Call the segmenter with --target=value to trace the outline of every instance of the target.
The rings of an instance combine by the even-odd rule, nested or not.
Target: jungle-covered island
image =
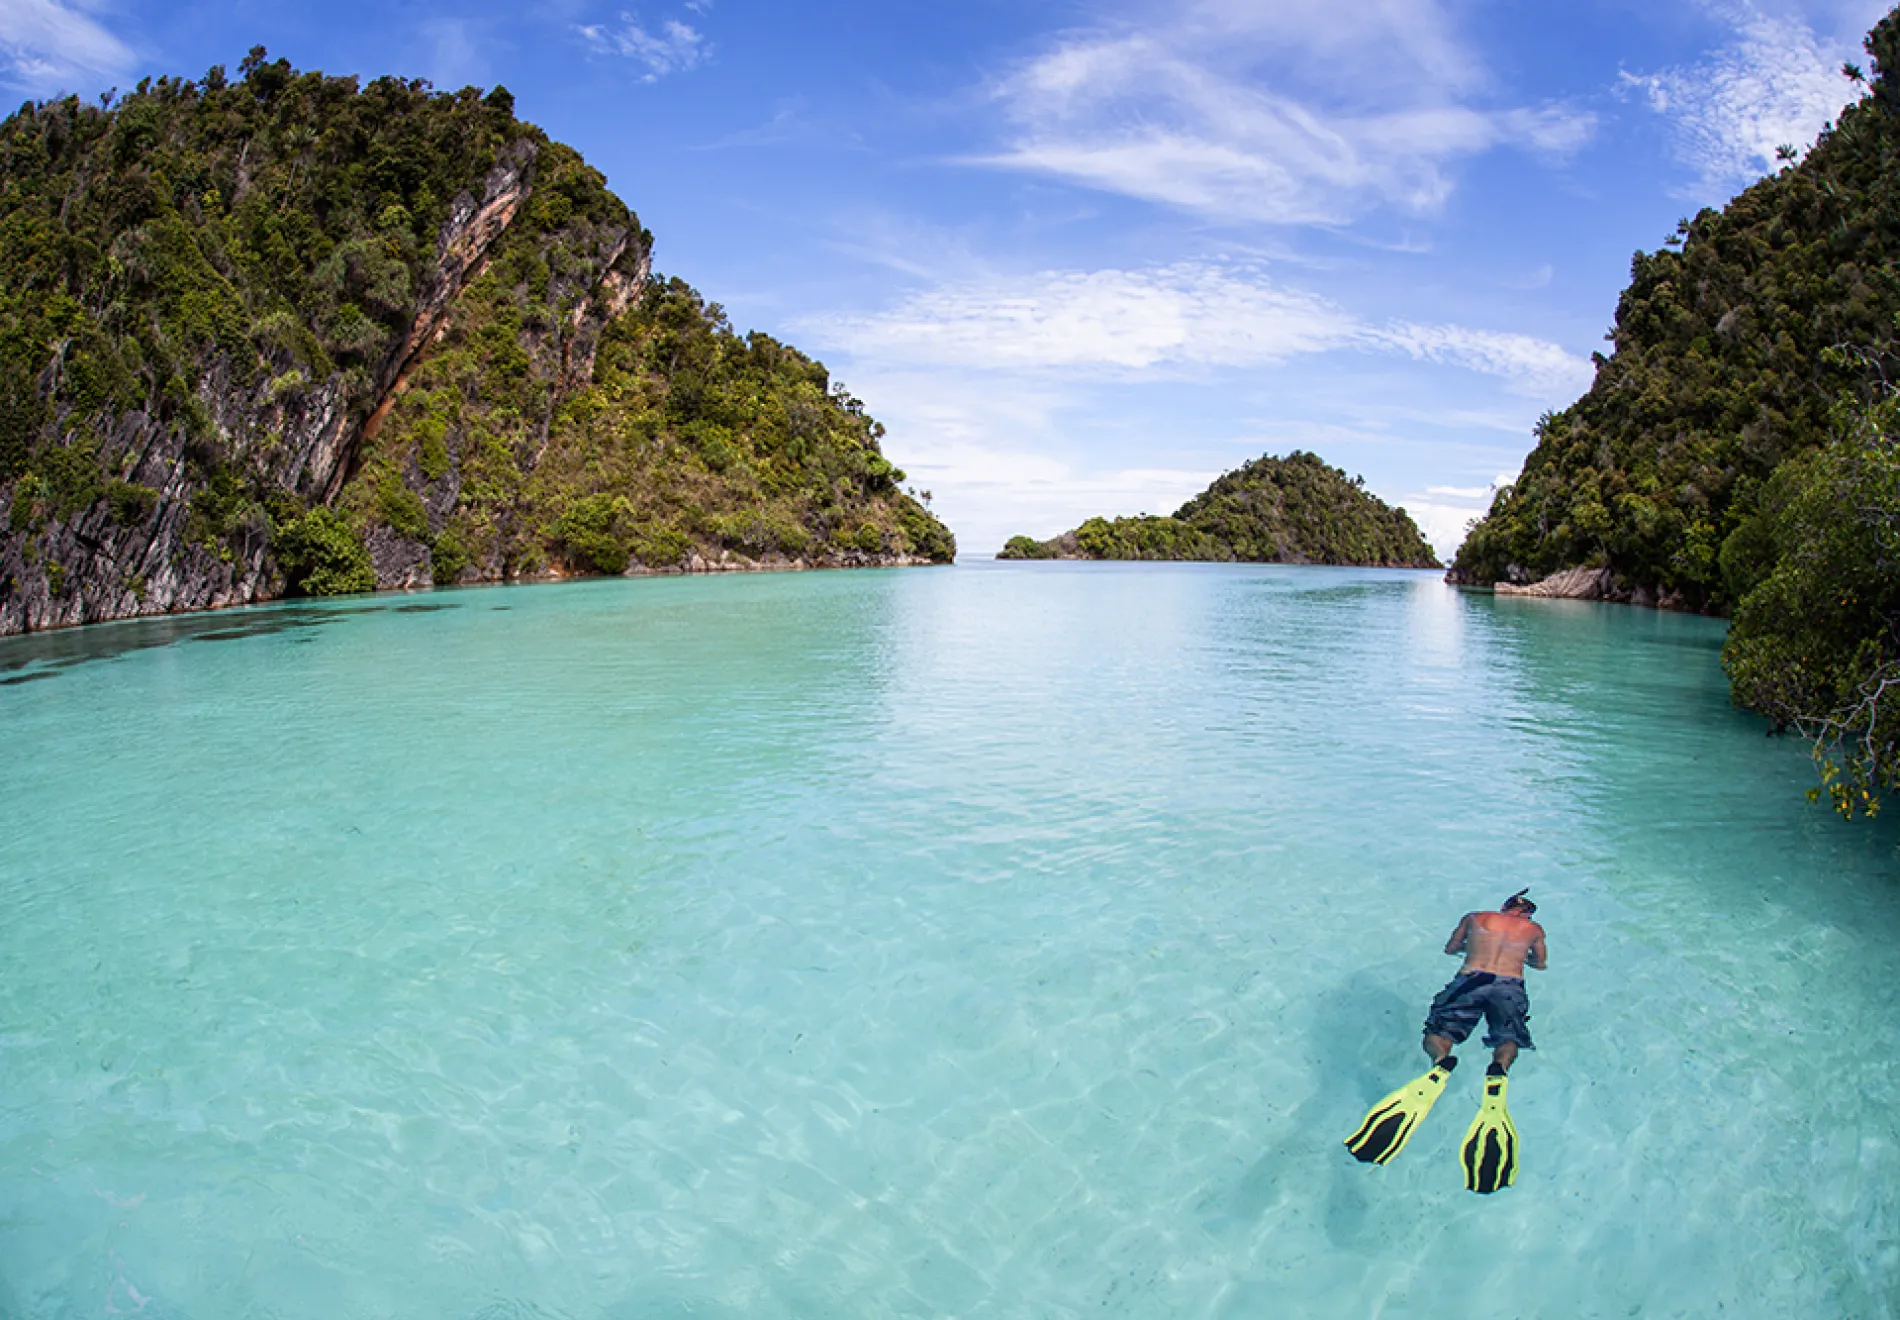
[[[438,92],[423,80],[341,78],[297,70],[256,47],[232,79],[220,66],[199,79],[150,78],[125,97],[28,103],[0,125],[0,634],[295,595],[583,573],[950,562],[955,542],[879,449],[883,430],[818,362],[764,334],[737,334],[718,305],[650,268],[652,236],[577,153],[517,118],[507,90]]]
[[[1351,478],[1312,453],[1295,451],[1282,459],[1268,454],[1222,476],[1170,515],[1089,519],[1076,528],[1044,541],[1021,535],[1009,539],[999,559],[1182,560],[1434,568],[1441,566],[1417,526],[1403,509],[1389,506],[1364,489],[1362,478]]]
[[[1661,251],[1637,254],[1591,389],[1571,407],[1544,417],[1519,480],[1498,492],[1457,553],[1449,580],[1502,589],[1551,581],[1544,593],[1630,601],[1732,616],[1724,660],[1735,701],[1815,740],[1824,791],[1844,814],[1877,810],[1881,790],[1900,786],[1900,338],[1900,8],[1879,22],[1864,43],[1872,65],[1841,70],[1863,93],[1802,157],[1793,145],[1780,149],[1784,165],[1726,205],[1683,220]]]

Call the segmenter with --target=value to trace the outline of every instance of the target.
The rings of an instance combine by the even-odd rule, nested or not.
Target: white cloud
[[[1481,110],[1459,99],[1483,80],[1474,59],[1455,42],[1439,6],[1390,0],[1296,1],[1272,6],[1205,3],[1147,31],[1075,35],[998,83],[993,92],[1011,126],[1011,145],[974,163],[1039,173],[1232,222],[1339,224],[1378,204],[1424,214],[1439,208],[1453,189],[1453,162],[1508,143],[1557,157],[1577,150],[1595,130],[1592,117],[1556,108]]]
[[[1338,86],[1340,69],[1349,65],[1355,78],[1376,87],[1401,76],[1446,93],[1471,91],[1487,81],[1482,63],[1457,34],[1449,5],[1439,0],[1272,0],[1199,0],[1183,9],[1183,26],[1200,47],[1214,47],[1238,43],[1285,52],[1290,61],[1309,70],[1311,83]]]
[[[1167,513],[1204,488],[1217,473],[1201,469],[1098,466],[1066,439],[1075,412],[1085,406],[1085,395],[1058,385],[1021,381],[999,390],[977,373],[956,370],[920,371],[885,369],[853,373],[852,388],[891,429],[883,449],[908,474],[907,486],[934,494],[932,509],[957,535],[960,556],[993,554],[1013,535],[1052,536],[1098,514]]]
[[[1445,325],[1363,323],[1322,297],[1274,285],[1254,267],[1187,262],[1145,270],[1047,271],[1016,280],[987,279],[939,285],[884,312],[804,318],[798,332],[868,362],[1015,372],[1085,372],[1116,377],[1153,375],[1157,370],[1258,367],[1339,349],[1392,353],[1501,378],[1515,391],[1539,398],[1573,396],[1589,384],[1591,365],[1558,346],[1526,335]]]
[[[583,25],[577,29],[596,53],[625,57],[645,66],[647,71],[640,81],[650,83],[672,73],[688,71],[700,65],[710,54],[711,48],[702,34],[691,26],[676,19],[665,20],[656,31],[649,31],[630,13],[622,13],[619,27],[611,29],[600,25]]]
[[[1805,147],[1858,91],[1839,71],[1844,60],[1864,59],[1857,47],[1835,38],[1820,37],[1799,17],[1767,14],[1751,3],[1710,5],[1711,10],[1733,27],[1732,40],[1703,63],[1644,75],[1623,74],[1623,88],[1640,93],[1654,111],[1672,121],[1680,156],[1697,171],[1705,188],[1744,183],[1779,167],[1778,146]]]
[[[890,312],[851,317],[810,318],[803,323],[818,338],[870,359],[996,369],[1094,368],[1140,370],[1162,365],[1253,365],[1335,347],[1353,334],[1351,319],[1319,298],[1237,278],[1221,268],[1198,263],[1184,263],[1151,271],[1046,271],[1021,280],[944,285],[910,298]]]
[[[960,554],[993,554],[1012,536],[1027,534],[1042,540],[1077,526],[1090,517],[1171,513],[1207,487],[1218,473],[1204,470],[1168,469],[1092,469],[1037,453],[986,444],[929,447],[930,459],[909,469],[913,487],[941,492],[933,507],[958,537]]]
[[[1248,380],[1244,373],[1329,353],[1352,353],[1479,373],[1543,407],[1568,402],[1589,381],[1589,363],[1532,336],[1443,324],[1369,323],[1317,295],[1273,283],[1260,265],[1203,261],[1136,270],[1048,271],[1010,280],[989,273],[945,280],[883,311],[806,318],[790,327],[800,340],[845,354],[852,388],[890,429],[885,449],[917,488],[935,492],[935,509],[956,532],[964,553],[989,554],[1015,533],[1050,536],[1091,516],[1170,512],[1217,477],[1226,454],[1307,448],[1330,455],[1371,446],[1410,445],[1419,431],[1500,430],[1520,444],[1531,416],[1423,406],[1438,390],[1413,378],[1420,411],[1378,420],[1391,409],[1356,398],[1338,401],[1355,424],[1273,415],[1245,434],[1135,402],[1127,413],[1104,400],[1103,386],[1163,387],[1222,371],[1222,381]],[[1442,486],[1402,501],[1443,554],[1456,547],[1468,521],[1488,507],[1490,487]],[[1168,417],[1165,445],[1153,433],[1156,415]],[[1168,458],[1128,464],[1143,452]]]
[[[44,93],[107,81],[131,68],[136,58],[130,47],[83,10],[84,6],[71,6],[55,0],[0,0],[0,82],[19,89]]]
[[[1394,324],[1370,334],[1372,338],[1418,359],[1456,366],[1507,380],[1516,391],[1535,397],[1577,397],[1591,384],[1593,365],[1553,343],[1517,333],[1488,331],[1453,325]]]
[[[1417,525],[1440,559],[1449,563],[1467,533],[1470,522],[1484,511],[1461,503],[1448,503],[1426,499],[1393,501],[1401,506]]]
[[[1464,539],[1471,522],[1488,511],[1498,488],[1515,480],[1515,473],[1500,473],[1488,487],[1427,486],[1423,496],[1400,501],[1442,559],[1449,562]]]

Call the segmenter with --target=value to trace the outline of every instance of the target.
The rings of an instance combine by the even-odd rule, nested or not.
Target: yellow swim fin
[[[1507,1077],[1492,1073],[1486,1077],[1484,1096],[1478,1113],[1468,1130],[1460,1150],[1468,1190],[1482,1194],[1489,1194],[1513,1184],[1517,1167],[1517,1135],[1506,1105]]]
[[[1389,1094],[1372,1107],[1359,1127],[1344,1143],[1355,1158],[1366,1163],[1385,1164],[1403,1149],[1417,1126],[1429,1112],[1443,1090],[1445,1082],[1457,1061],[1448,1055],[1426,1073]]]

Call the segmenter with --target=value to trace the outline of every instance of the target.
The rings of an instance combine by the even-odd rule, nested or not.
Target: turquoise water
[[[1900,829],[1845,826],[1805,802],[1806,756],[1726,706],[1717,622],[1607,606],[1466,596],[1421,573],[1236,566],[980,564],[951,569],[628,581],[458,591],[110,626],[0,645],[0,1317],[278,1317],[1175,1317],[1888,1316],[1900,1314]],[[1361,1167],[1338,1144],[1374,1098],[1419,1072],[1418,1019],[1455,964],[1439,952],[1458,916],[1528,883],[1543,906],[1551,968],[1531,981],[1538,1049],[1514,1069],[1511,1105],[1524,1150],[1518,1186],[1486,1199],[1464,1191],[1455,1150],[1480,1093],[1480,1050],[1391,1167]]]

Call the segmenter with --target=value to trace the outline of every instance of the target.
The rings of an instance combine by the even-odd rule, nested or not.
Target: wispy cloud
[[[425,21],[420,30],[426,46],[425,65],[434,84],[446,88],[484,84],[491,82],[491,70],[476,24],[470,20],[444,18]]]
[[[1353,333],[1351,319],[1319,298],[1244,279],[1210,264],[1185,263],[1149,271],[1047,271],[1022,279],[946,285],[915,295],[887,313],[809,319],[806,324],[821,338],[877,360],[1008,370],[1083,368],[1128,371],[1167,365],[1250,365],[1332,348]]]
[[[780,98],[774,103],[772,113],[768,119],[749,128],[727,133],[689,149],[703,151],[755,148],[816,147],[832,150],[864,151],[862,138],[859,132],[822,123],[813,116],[809,100],[802,96]]]
[[[1555,344],[1519,333],[1491,331],[1449,324],[1431,325],[1396,323],[1365,333],[1366,341],[1404,352],[1416,359],[1449,365],[1504,379],[1520,392],[1533,396],[1573,397],[1589,387],[1594,371],[1590,363]]]
[[[1049,381],[1019,382],[1005,390],[985,388],[980,373],[951,370],[915,370],[899,366],[853,372],[851,386],[892,429],[884,448],[908,473],[910,486],[935,492],[934,511],[955,530],[963,555],[994,553],[1014,534],[1050,536],[1102,513],[1170,512],[1207,485],[1215,471],[1182,467],[1121,466],[1067,440],[1077,417],[1089,412],[1087,394]]]
[[[1765,13],[1752,4],[1715,3],[1704,6],[1732,28],[1732,39],[1703,63],[1642,75],[1622,74],[1623,90],[1638,94],[1673,126],[1680,155],[1698,174],[1704,188],[1744,183],[1778,167],[1777,148],[1786,145],[1804,148],[1858,91],[1840,72],[1841,64],[1861,54],[1853,45],[1819,36],[1799,17]]]
[[[41,94],[109,80],[132,68],[136,57],[129,46],[86,12],[86,5],[63,4],[58,0],[0,0],[0,84]]]
[[[1499,488],[1515,480],[1515,473],[1500,473],[1486,486],[1461,487],[1430,485],[1422,492],[1400,501],[1442,559],[1449,560],[1463,540],[1472,521],[1488,512],[1493,497]]]
[[[645,67],[641,82],[652,83],[668,75],[693,69],[708,59],[712,49],[703,34],[685,22],[675,19],[664,20],[656,30],[649,30],[631,13],[621,13],[618,26],[583,25],[576,29],[596,53],[628,58]],[[710,3],[687,6],[695,12],[704,12]]]
[[[1573,396],[1590,382],[1590,364],[1556,345],[1524,335],[1458,326],[1394,322],[1376,326],[1311,293],[1279,286],[1254,267],[1185,262],[1146,270],[1048,271],[1015,280],[989,279],[939,285],[882,312],[806,318],[798,328],[815,340],[869,361],[1027,373],[1062,371],[1124,377],[1168,369],[1259,367],[1301,356],[1345,349],[1396,354],[1501,378],[1515,391],[1539,397]]]
[[[1441,206],[1454,187],[1452,164],[1507,143],[1557,157],[1576,151],[1595,131],[1592,117],[1557,107],[1481,109],[1464,98],[1484,81],[1474,59],[1456,42],[1439,4],[1359,0],[1322,4],[1294,0],[1274,6],[1204,3],[1134,31],[1077,33],[999,81],[992,90],[1010,128],[1007,148],[975,157],[975,163],[1044,174],[1231,222],[1339,224],[1376,205],[1427,214]],[[1354,64],[1354,77],[1338,77],[1345,62]]]

